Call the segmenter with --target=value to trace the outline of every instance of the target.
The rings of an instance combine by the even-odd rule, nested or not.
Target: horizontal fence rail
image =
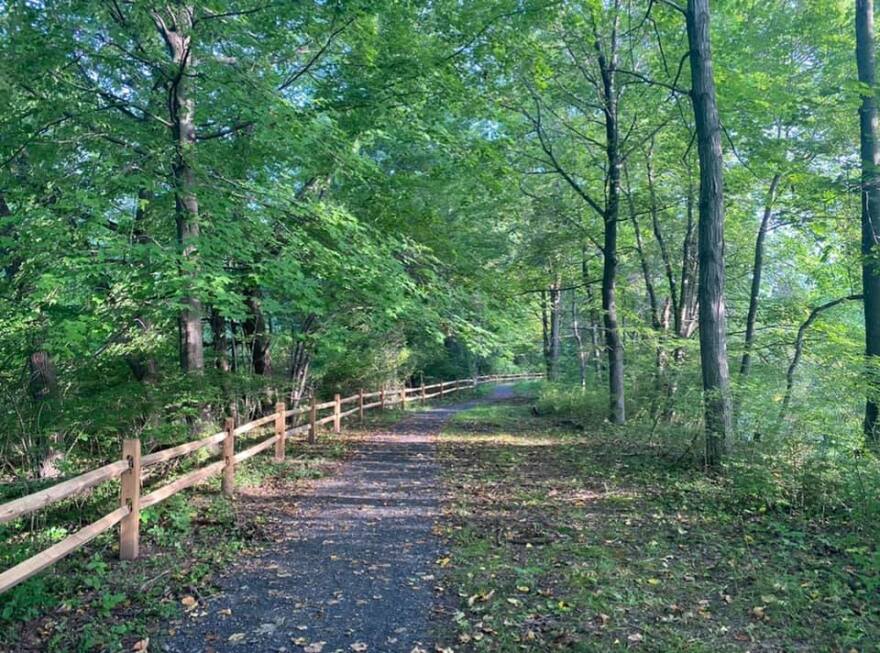
[[[304,434],[308,443],[317,442],[318,426],[332,423],[333,433],[341,433],[341,419],[357,414],[362,421],[365,411],[376,407],[383,409],[397,405],[405,409],[407,403],[427,400],[488,383],[538,379],[544,376],[540,373],[490,375],[417,386],[358,393],[344,398],[337,394],[333,400],[319,403],[314,396],[308,406],[288,410],[283,402],[276,404],[274,412],[236,427],[233,417],[227,418],[224,430],[204,438],[142,456],[140,439],[124,440],[121,459],[43,490],[0,505],[0,525],[45,508],[110,480],[120,478],[120,507],[34,556],[0,573],[0,594],[8,590],[50,566],[119,523],[120,529],[120,560],[133,560],[138,558],[140,511],[164,500],[217,474],[222,474],[222,494],[232,497],[235,486],[235,466],[273,446],[275,461],[284,461],[287,437]],[[173,460],[217,444],[222,446],[222,459],[190,472],[142,496],[143,471],[146,467]],[[235,437],[271,425],[275,428],[273,435],[236,453]],[[307,423],[288,428],[288,419],[308,415]],[[319,417],[318,413],[329,409],[331,414]],[[343,411],[342,406],[355,405]]]

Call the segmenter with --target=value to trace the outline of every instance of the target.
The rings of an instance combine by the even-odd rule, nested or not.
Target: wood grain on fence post
[[[234,439],[235,421],[235,417],[227,417],[225,424],[226,436],[223,442],[223,454],[225,465],[223,469],[222,484],[222,493],[228,497],[232,497],[234,493],[235,481]]]
[[[426,398],[426,391],[424,381],[423,381],[421,385],[421,398],[423,402]]]
[[[277,438],[275,446],[275,460],[279,462],[285,460],[286,440],[285,442],[286,420],[285,414],[286,410],[286,406],[285,402],[278,402],[276,405],[275,432]]]
[[[380,410],[384,411],[385,409],[385,392],[384,388],[380,390]]]
[[[404,385],[400,391],[401,406],[401,410],[405,411],[406,409],[406,386]]]
[[[364,391],[362,387],[359,391],[358,400],[358,409],[359,421],[362,422],[364,421]]]
[[[309,427],[308,442],[311,444],[315,444],[317,437],[317,428],[316,424],[317,418],[317,396],[313,394],[309,416]]]
[[[334,398],[335,402],[334,409],[334,417],[333,421],[334,427],[334,433],[337,434],[341,433],[341,395],[337,393]]]
[[[123,443],[123,459],[128,461],[129,469],[121,475],[121,507],[128,507],[131,511],[120,521],[120,560],[135,560],[139,553],[139,522],[141,478],[141,445],[139,439],[126,439]]]
[[[440,382],[439,391],[439,395],[440,399],[442,399],[444,395],[444,386],[443,381]]]

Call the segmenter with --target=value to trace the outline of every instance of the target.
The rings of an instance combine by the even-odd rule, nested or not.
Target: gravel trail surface
[[[315,482],[306,496],[292,497],[297,509],[282,514],[279,539],[259,555],[240,561],[219,580],[221,593],[201,602],[161,645],[168,653],[256,652],[327,653],[359,651],[390,653],[435,650],[431,637],[437,562],[443,554],[441,539],[432,534],[441,506],[440,468],[436,458],[436,439],[444,423],[455,413],[477,404],[478,400],[411,413],[396,424],[356,443],[354,455],[332,476]],[[489,400],[505,400],[513,394],[510,386],[497,386]]]

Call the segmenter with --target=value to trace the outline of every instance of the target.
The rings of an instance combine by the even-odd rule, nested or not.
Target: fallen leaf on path
[[[304,653],[322,653],[324,645],[327,643],[323,641],[315,642],[309,645],[304,648]]]
[[[363,653],[368,650],[368,645],[362,642],[356,642],[350,645],[350,649],[356,653]]]
[[[468,602],[468,606],[473,606],[476,601],[487,602],[491,599],[495,592],[494,589],[486,593],[476,594],[469,597]]]
[[[198,603],[198,602],[194,597],[190,595],[186,595],[181,599],[181,603],[186,609],[190,610],[194,608]]]
[[[232,643],[237,643],[243,641],[245,638],[245,633],[235,633],[228,637],[228,641]]]
[[[148,650],[150,641],[149,637],[136,642],[132,647],[132,651],[142,653],[146,653]]]

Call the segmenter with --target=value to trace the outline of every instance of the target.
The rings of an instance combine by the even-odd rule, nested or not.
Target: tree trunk
[[[781,173],[776,173],[772,179],[768,193],[761,221],[756,239],[751,287],[750,292],[749,307],[747,316],[744,349],[740,367],[740,376],[744,378],[748,375],[751,367],[751,350],[753,345],[763,265],[764,242],[769,226],[778,186],[781,179]]]
[[[195,119],[195,104],[191,94],[190,83],[193,76],[190,68],[194,65],[191,38],[194,10],[190,5],[167,5],[165,13],[151,12],[154,22],[166,45],[177,70],[169,86],[169,111],[175,145],[175,158],[172,168],[175,189],[177,234],[185,289],[181,301],[183,306],[179,318],[180,362],[184,372],[201,371],[204,367],[202,320],[202,303],[193,290],[197,271],[197,243],[199,236],[199,205],[196,189],[195,173],[191,161],[195,153],[196,138]]]
[[[545,370],[547,381],[552,379],[550,327],[550,319],[548,313],[547,291],[541,290],[541,307],[542,329],[542,348],[545,366]]]
[[[243,325],[243,329],[251,354],[251,359],[253,372],[258,375],[271,374],[271,362],[269,350],[270,344],[270,338],[266,321],[261,305],[260,293],[258,289],[252,289],[248,291],[247,303],[249,314]]]
[[[314,315],[309,315],[303,320],[300,331],[300,335],[298,338],[294,328],[293,339],[295,343],[291,353],[289,372],[289,377],[292,383],[289,401],[292,408],[297,408],[304,397],[309,377],[312,350],[307,340],[316,324],[316,319]]]
[[[646,174],[649,196],[653,231],[660,253],[668,285],[671,305],[670,309],[673,316],[679,316],[679,300],[676,280],[666,242],[661,229],[659,211],[656,194],[653,163],[653,149],[654,145],[653,139],[646,155]]]
[[[635,244],[645,285],[648,301],[652,328],[656,331],[659,331],[661,327],[661,320],[656,293],[649,265],[645,254],[640,226],[638,218],[634,199],[627,172],[626,176],[627,182],[627,197],[630,216],[630,220],[633,226],[635,238]]]
[[[572,290],[571,294],[572,298],[571,304],[572,310],[572,333],[576,343],[579,368],[580,385],[582,390],[586,390],[587,363],[587,355],[585,350],[578,317],[578,311],[576,291]]]
[[[709,0],[687,0],[687,26],[692,84],[692,97],[700,165],[700,190],[698,230],[699,280],[698,290],[701,363],[703,385],[707,466],[720,465],[732,426],[732,420],[726,338],[724,287],[724,236],[723,169],[721,134],[711,56]]]
[[[876,95],[876,63],[874,47],[874,13],[872,0],[856,0],[856,53],[859,82],[867,87],[862,96],[862,102],[859,111],[860,122],[861,188],[861,247],[867,378],[867,394],[863,428],[866,439],[872,448],[880,448],[880,435],[877,422],[880,409],[876,395],[878,357],[880,353],[880,268],[876,259],[878,255],[877,246],[880,239],[880,172],[880,146],[878,142],[878,109]]]
[[[604,259],[602,285],[602,304],[605,332],[605,342],[609,368],[609,420],[615,424],[625,424],[624,365],[623,345],[618,324],[616,297],[616,278],[618,262],[618,228],[621,185],[621,166],[618,118],[618,103],[616,83],[617,52],[616,17],[615,13],[615,25],[612,31],[609,58],[606,57],[600,42],[596,40],[597,59],[601,73],[605,120],[607,169],[606,205],[603,217],[604,231],[603,249]]]
[[[550,380],[554,381],[558,381],[560,377],[561,337],[562,309],[561,296],[562,296],[560,279],[558,277],[551,286],[549,291],[550,307]]]
[[[214,353],[215,360],[214,364],[217,369],[222,372],[230,372],[230,365],[228,353],[229,343],[226,331],[227,327],[226,320],[217,310],[212,308],[210,315],[210,320]]]

